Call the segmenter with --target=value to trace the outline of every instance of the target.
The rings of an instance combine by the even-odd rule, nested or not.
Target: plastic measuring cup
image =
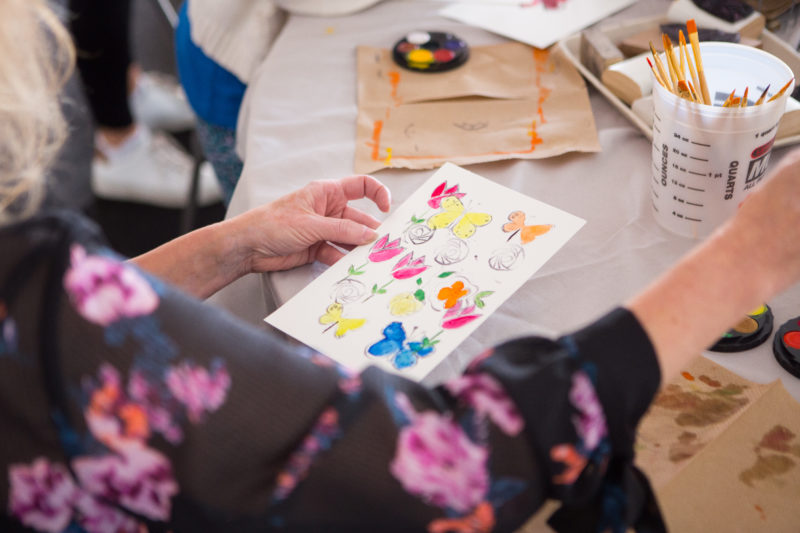
[[[654,84],[653,162],[651,188],[654,216],[663,227],[680,235],[698,238],[706,236],[733,214],[752,188],[765,176],[770,153],[792,84],[781,97],[772,102],[765,102],[794,76],[790,68],[775,56],[755,48],[731,43],[706,42],[700,44],[703,66],[713,106],[693,103],[669,92],[658,83]],[[722,108],[722,104],[734,89],[740,98],[748,86],[748,108]],[[769,84],[770,88],[764,103],[758,106],[753,105]]]

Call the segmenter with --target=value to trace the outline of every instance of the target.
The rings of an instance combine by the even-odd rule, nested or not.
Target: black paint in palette
[[[782,324],[776,333],[773,342],[773,352],[776,359],[784,369],[796,377],[800,378],[800,317],[795,317]]]
[[[747,350],[760,345],[768,339],[773,329],[774,318],[771,310],[768,305],[763,305],[750,313],[741,321],[722,336],[709,350],[717,352],[738,352]]]
[[[441,72],[451,70],[465,63],[469,56],[469,47],[465,42],[453,34],[444,32],[412,31],[395,44],[393,51],[393,58],[396,63],[404,68],[418,72]]]

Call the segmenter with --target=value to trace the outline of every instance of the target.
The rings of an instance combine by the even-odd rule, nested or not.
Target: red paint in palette
[[[451,33],[441,32],[414,31],[409,33],[402,39],[395,44],[392,52],[394,61],[404,68],[418,72],[432,73],[451,70],[463,64],[469,57],[469,48],[465,42]]]
[[[773,345],[773,353],[776,359],[783,368],[796,377],[800,378],[800,317],[795,317],[782,325],[778,330],[774,338]]]

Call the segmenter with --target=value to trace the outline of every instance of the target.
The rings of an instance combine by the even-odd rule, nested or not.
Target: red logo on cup
[[[775,140],[774,136],[769,142],[753,150],[751,154],[751,159],[757,159],[769,152]]]

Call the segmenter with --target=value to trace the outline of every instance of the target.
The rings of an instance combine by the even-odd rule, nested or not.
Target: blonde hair
[[[59,101],[59,95],[73,68],[75,54],[71,39],[67,31],[43,0],[0,0],[0,225],[32,214],[39,206],[44,193],[46,172],[62,145],[67,132]]]

